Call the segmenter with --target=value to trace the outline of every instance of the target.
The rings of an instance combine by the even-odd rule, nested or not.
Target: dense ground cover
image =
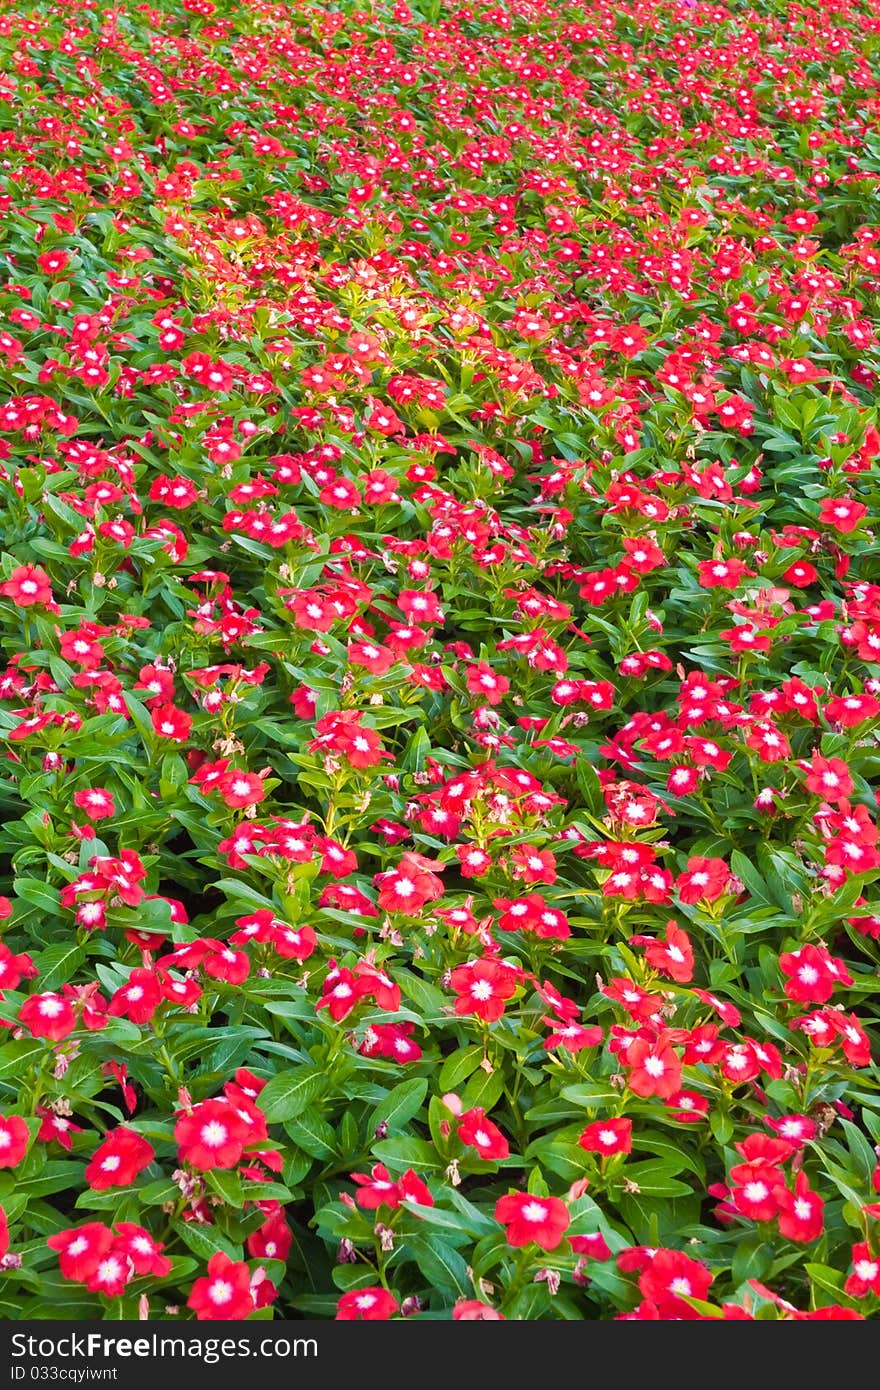
[[[875,1062],[880,921],[876,781],[880,719],[880,582],[875,391],[880,371],[880,5],[755,3],[450,4],[86,3],[0,5],[0,495],[1,885],[1,1316],[649,1318],[873,1316],[880,1307],[880,1095]]]

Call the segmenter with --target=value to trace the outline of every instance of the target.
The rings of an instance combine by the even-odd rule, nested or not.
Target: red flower
[[[23,954],[15,955],[4,942],[0,940],[0,995],[7,990],[14,990],[22,978],[33,978],[39,973],[30,955]]]
[[[453,1320],[505,1320],[504,1315],[489,1305],[475,1299],[460,1299],[453,1305]]]
[[[250,974],[250,962],[246,953],[235,951],[219,942],[205,941],[209,948],[203,960],[203,968],[206,976],[233,984],[241,984]]]
[[[493,957],[485,957],[456,968],[451,974],[450,982],[457,995],[454,1008],[457,1015],[474,1014],[485,1022],[494,1022],[502,1017],[506,1001],[515,993],[521,974],[520,970]]]
[[[348,660],[351,665],[360,666],[364,668],[374,675],[382,675],[393,666],[397,658],[389,648],[375,642],[367,641],[353,642],[349,647],[348,654]]]
[[[626,977],[619,977],[611,980],[602,987],[602,993],[617,1002],[635,1019],[647,1021],[656,1017],[662,1005],[662,999],[660,995],[646,991]]]
[[[785,570],[781,577],[781,583],[804,589],[815,583],[819,577],[817,569],[807,562],[801,560],[793,563]]]
[[[265,799],[266,793],[263,781],[258,775],[247,772],[232,770],[221,776],[215,788],[227,806],[235,809],[239,809],[258,804]]]
[[[338,967],[335,961],[331,959],[330,968],[324,979],[322,987],[322,997],[315,1006],[316,1010],[327,1008],[331,1018],[337,1023],[347,1017],[370,991],[369,981],[358,977],[347,967]]]
[[[795,1151],[794,1146],[786,1140],[778,1136],[774,1137],[758,1132],[749,1134],[744,1140],[735,1144],[736,1151],[748,1162],[760,1162],[777,1166],[787,1161]]]
[[[108,1006],[108,1013],[115,1017],[126,1017],[136,1024],[147,1023],[153,1016],[162,999],[159,980],[154,971],[136,967],[131,971],[127,984],[115,991]]]
[[[362,1173],[352,1173],[351,1178],[359,1186],[355,1198],[358,1205],[367,1210],[375,1210],[381,1207],[396,1209],[400,1204],[401,1194],[397,1183],[391,1179],[387,1168],[381,1164],[375,1164],[369,1175]]]
[[[880,702],[870,693],[862,693],[836,697],[825,705],[822,712],[829,722],[845,728],[855,727],[869,719],[875,719],[880,712]]]
[[[748,732],[745,739],[746,746],[755,751],[763,762],[772,763],[783,762],[791,756],[791,748],[788,738],[772,723],[759,721]]]
[[[73,1008],[63,997],[50,991],[45,993],[29,996],[19,1010],[18,1021],[35,1037],[42,1037],[55,1041],[64,1040],[76,1027],[76,1020]]]
[[[399,1304],[391,1293],[378,1285],[348,1291],[337,1302],[336,1320],[389,1320],[399,1309]]]
[[[467,690],[472,694],[484,700],[491,705],[498,705],[510,689],[510,682],[506,677],[493,670],[487,662],[479,662],[469,668],[466,679]]]
[[[271,1259],[286,1261],[293,1241],[292,1233],[285,1219],[283,1211],[279,1206],[257,1230],[247,1237],[246,1245],[249,1255],[256,1259]]]
[[[727,891],[730,878],[730,871],[723,859],[694,856],[688,860],[686,871],[678,876],[676,883],[676,890],[682,902],[691,905],[703,900],[712,902]]]
[[[596,1025],[586,1027],[577,1023],[561,1023],[550,1017],[541,1017],[541,1023],[553,1030],[544,1041],[543,1046],[546,1051],[554,1051],[561,1046],[573,1054],[601,1044],[604,1036],[603,1029]]]
[[[233,1260],[222,1251],[214,1254],[208,1262],[207,1275],[195,1280],[186,1306],[195,1311],[197,1320],[244,1320],[254,1310],[255,1304],[251,1292],[250,1270],[245,1262]]]
[[[37,1135],[38,1141],[48,1143],[56,1140],[65,1150],[70,1151],[72,1147],[74,1133],[83,1132],[82,1127],[74,1124],[65,1117],[57,1115],[52,1111],[38,1104],[35,1108],[35,1113],[42,1121]]]
[[[492,867],[492,858],[483,850],[476,846],[468,844],[456,846],[456,851],[462,876],[468,878],[481,877],[487,874]]]
[[[114,1242],[113,1232],[102,1223],[90,1222],[78,1227],[59,1232],[47,1238],[47,1245],[58,1253],[60,1270],[63,1277],[76,1282],[84,1282],[93,1276],[104,1256],[108,1254]]]
[[[435,1204],[433,1197],[425,1182],[410,1168],[404,1172],[398,1181],[398,1189],[401,1201],[409,1201],[417,1205],[431,1207]]]
[[[411,1023],[391,1024],[374,1024],[369,1026],[359,1049],[360,1055],[381,1057],[395,1062],[404,1063],[418,1060],[422,1055],[422,1048],[411,1038],[415,1025]]]
[[[269,938],[274,949],[282,958],[303,961],[309,958],[317,948],[318,942],[316,932],[308,923],[295,928],[276,923]]]
[[[393,911],[413,915],[427,903],[443,896],[444,890],[442,881],[433,870],[442,866],[420,854],[408,850],[402,856],[396,868],[375,876],[374,882],[380,889],[377,901],[379,907],[385,911]]]
[[[551,850],[541,849],[526,845],[514,847],[510,856],[514,877],[528,884],[542,882],[550,885],[557,880],[556,859]]]
[[[24,1119],[16,1115],[5,1117],[0,1114],[0,1168],[11,1168],[17,1166],[23,1158],[27,1149],[30,1137],[28,1127]]]
[[[589,1259],[604,1262],[612,1258],[612,1253],[603,1235],[597,1232],[582,1236],[569,1236],[569,1244],[574,1252]]]
[[[117,1222],[114,1227],[118,1235],[113,1248],[120,1251],[132,1265],[136,1275],[152,1275],[157,1278],[163,1278],[170,1272],[172,1267],[170,1259],[162,1254],[163,1245],[155,1240],[148,1231],[132,1222]]]
[[[647,536],[624,537],[622,541],[623,548],[627,553],[626,565],[639,574],[647,574],[666,565],[666,558],[661,548]]]
[[[847,1294],[856,1297],[863,1297],[870,1293],[880,1296],[880,1260],[873,1255],[869,1245],[864,1242],[853,1245],[852,1252],[853,1273],[848,1277],[844,1287]]]
[[[124,1125],[107,1133],[104,1140],[95,1152],[85,1171],[85,1178],[91,1188],[98,1191],[113,1187],[122,1187],[130,1185],[138,1174],[154,1160],[155,1152],[151,1145],[141,1136]]]
[[[180,742],[185,741],[189,736],[192,724],[192,717],[169,702],[151,708],[152,727],[158,737]]]
[[[49,275],[58,275],[64,272],[70,262],[67,252],[62,249],[56,249],[43,253],[37,257],[37,264],[43,273]]]
[[[344,878],[357,871],[358,865],[357,855],[352,850],[348,849],[332,838],[318,836],[315,840],[315,848],[321,851],[322,855],[321,864],[321,873],[327,873],[336,878]]]
[[[309,745],[310,750],[341,753],[354,768],[366,769],[377,765],[389,756],[384,749],[379,736],[375,730],[362,724],[361,712],[352,710],[330,712],[317,721],[315,728],[317,737]]]
[[[868,508],[863,504],[849,498],[823,498],[820,503],[819,519],[822,524],[844,534],[854,531],[868,512]]]
[[[401,1000],[401,991],[399,986],[382,970],[373,964],[370,958],[357,961],[354,972],[359,982],[359,988],[373,997],[378,1007],[393,1012],[400,1008]]]
[[[679,1123],[696,1123],[706,1118],[709,1111],[709,1102],[708,1098],[692,1091],[682,1090],[665,1099],[665,1106],[673,1112],[671,1117]]]
[[[494,906],[504,909],[498,924],[499,930],[508,931],[522,929],[541,939],[555,939],[564,940],[571,936],[571,932],[567,917],[560,911],[549,906],[541,894],[533,893],[514,900],[504,898],[494,899]]]
[[[790,1143],[799,1147],[814,1137],[817,1132],[817,1127],[814,1121],[803,1115],[790,1115],[774,1119],[766,1116],[764,1122],[780,1137]]]
[[[775,1195],[779,1205],[779,1231],[785,1238],[801,1243],[809,1243],[819,1238],[824,1230],[824,1203],[821,1197],[811,1189],[805,1172],[801,1170],[797,1175],[794,1192],[782,1186],[775,1188]]]
[[[543,1197],[518,1193],[506,1195],[497,1201],[495,1208],[495,1219],[507,1227],[506,1236],[510,1246],[519,1247],[534,1243],[546,1251],[555,1250],[561,1243],[570,1224],[568,1209],[564,1201],[554,1197]]]
[[[232,945],[243,945],[253,941],[263,943],[269,941],[276,926],[283,926],[271,909],[259,909],[254,912],[235,919],[235,924],[239,929],[229,939]]]
[[[458,1138],[467,1146],[475,1148],[480,1158],[492,1161],[502,1160],[509,1156],[509,1144],[502,1132],[494,1123],[486,1118],[485,1110],[479,1107],[470,1109],[462,1114],[457,1129]]]
[[[712,1274],[705,1266],[677,1250],[661,1249],[652,1254],[638,1281],[639,1290],[645,1298],[656,1305],[661,1317],[695,1317],[694,1311],[683,1300],[688,1297],[704,1301],[712,1282]]]
[[[731,589],[735,589],[744,577],[754,576],[754,571],[750,570],[743,561],[736,558],[724,560],[720,559],[699,562],[698,567],[699,582],[702,587],[707,588],[721,587]]]
[[[251,1126],[231,1103],[224,1099],[210,1099],[196,1105],[191,1112],[182,1114],[175,1125],[174,1137],[179,1147],[180,1160],[201,1171],[219,1168],[226,1169],[235,1167],[241,1158],[244,1147],[251,1137]]]
[[[785,986],[785,993],[788,998],[800,1002],[825,1002],[830,998],[837,984],[852,985],[852,980],[843,961],[832,957],[824,947],[807,944],[793,952],[780,954],[779,963],[782,973],[788,977]]]
[[[88,788],[74,793],[73,800],[78,809],[81,809],[90,820],[97,821],[111,817],[115,814],[116,809],[113,795],[104,788]]]
[[[871,1060],[870,1041],[861,1024],[854,1014],[842,1014],[833,1009],[830,1011],[832,1028],[839,1034],[843,1054],[853,1066],[861,1067],[870,1065]]]
[[[632,1121],[624,1116],[603,1120],[598,1120],[588,1125],[578,1139],[579,1145],[586,1151],[607,1155],[631,1153],[632,1147]]]
[[[86,1288],[91,1292],[99,1293],[107,1297],[117,1297],[123,1293],[133,1275],[133,1266],[128,1257],[126,1245],[115,1240],[110,1249],[98,1262],[95,1268],[85,1281]]]
[[[9,579],[0,584],[0,594],[12,599],[16,606],[24,608],[35,605],[49,605],[52,601],[51,582],[47,572],[30,564],[14,568]]]
[[[128,1079],[126,1065],[111,1059],[102,1065],[102,1071],[104,1075],[112,1076],[120,1088],[128,1113],[132,1114],[137,1107],[137,1099],[135,1090]]]
[[[761,1161],[735,1165],[730,1169],[730,1178],[735,1185],[731,1193],[731,1198],[737,1211],[753,1221],[768,1221],[773,1219],[779,1210],[779,1203],[776,1193],[779,1176],[778,1169]]]
[[[92,636],[92,626],[81,625],[79,629],[62,633],[59,642],[60,651],[65,660],[86,669],[100,665],[105,655],[104,647]],[[103,632],[104,628],[97,631]]]
[[[694,967],[694,955],[690,939],[685,931],[681,929],[675,921],[668,921],[666,927],[665,942],[639,936],[631,938],[630,944],[645,945],[645,958],[649,965],[677,982],[686,982],[692,979]]]
[[[833,804],[852,795],[854,786],[847,764],[843,760],[836,758],[825,758],[814,749],[810,765],[805,765],[809,770],[805,780],[805,785],[810,792]]]
[[[681,1088],[682,1065],[676,1053],[661,1035],[654,1042],[638,1037],[629,1045],[623,1058],[624,1063],[628,1070],[628,1085],[635,1094],[645,1097],[655,1095],[667,1099]]]

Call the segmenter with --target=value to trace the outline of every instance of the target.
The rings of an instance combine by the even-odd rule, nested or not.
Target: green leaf
[[[437,1017],[442,1017],[442,1011],[448,1004],[448,997],[436,986],[407,970],[399,971],[399,981],[403,994],[412,1002],[424,1021]]]
[[[28,1068],[39,1062],[52,1045],[36,1039],[22,1039],[9,1042],[0,1046],[0,1078],[12,1077],[21,1082]]]
[[[481,1069],[472,1075],[462,1093],[461,1099],[464,1109],[481,1108],[489,1112],[505,1092],[505,1071],[499,1066],[493,1072],[488,1073]]]
[[[866,1185],[870,1184],[873,1172],[877,1164],[877,1159],[874,1151],[862,1132],[850,1121],[842,1118],[839,1122],[846,1136],[850,1153],[855,1163],[858,1175]]]
[[[427,1094],[428,1082],[426,1078],[415,1078],[402,1082],[391,1091],[375,1108],[370,1118],[369,1128],[374,1131],[383,1123],[387,1125],[389,1133],[401,1130],[420,1110]]]
[[[748,857],[739,850],[733,850],[730,861],[732,871],[742,882],[749,892],[751,899],[751,906],[766,906],[776,908],[777,906],[768,887]]]
[[[175,1230],[188,1248],[201,1260],[207,1262],[215,1253],[222,1252],[228,1255],[231,1259],[238,1260],[242,1259],[242,1249],[218,1229],[217,1225],[207,1225],[177,1220],[172,1223]]]
[[[605,814],[605,803],[601,785],[595,769],[590,760],[585,753],[577,756],[575,760],[576,775],[579,790],[583,799],[583,807],[591,814],[600,817]]]
[[[397,1137],[376,1142],[373,1147],[373,1151],[379,1160],[400,1169],[411,1167],[418,1169],[435,1169],[441,1165],[438,1156],[432,1144],[425,1141],[408,1137]]]
[[[734,1284],[738,1286],[751,1279],[763,1280],[768,1273],[773,1263],[773,1246],[766,1241],[762,1232],[756,1231],[742,1236],[735,1244],[731,1271]]]
[[[139,1201],[147,1205],[159,1205],[170,1201],[174,1203],[180,1196],[180,1190],[176,1185],[165,1178],[161,1178],[139,1189],[138,1194]]]
[[[234,1171],[219,1169],[213,1169],[206,1174],[208,1184],[223,1200],[227,1205],[239,1209],[244,1205],[245,1195],[241,1178]]]
[[[427,1285],[446,1294],[451,1301],[473,1293],[466,1261],[459,1252],[439,1236],[428,1234],[422,1236],[407,1236],[406,1245]]]
[[[445,1061],[440,1071],[437,1088],[442,1092],[456,1091],[464,1081],[480,1066],[484,1055],[483,1048],[477,1044],[454,1052]]]
[[[269,1122],[285,1122],[300,1114],[326,1089],[326,1076],[324,1072],[301,1068],[282,1071],[270,1079],[260,1094],[259,1103]]]
[[[60,894],[58,889],[43,881],[27,878],[15,879],[13,887],[17,897],[49,916],[56,917],[63,915],[63,910],[60,903]]]
[[[308,1108],[295,1118],[288,1121],[284,1124],[285,1131],[298,1147],[313,1158],[326,1159],[333,1157],[336,1152],[336,1137],[332,1128],[315,1108]]]
[[[712,1134],[719,1144],[724,1145],[729,1144],[734,1132],[734,1125],[732,1119],[728,1113],[714,1108],[709,1115],[709,1126]]]
[[[72,943],[50,946],[33,958],[39,970],[40,990],[45,991],[55,991],[72,977],[86,959],[86,953],[83,947]]]
[[[67,1189],[81,1186],[83,1171],[81,1163],[73,1161],[61,1160],[46,1162],[34,1176],[25,1177],[19,1176],[22,1170],[17,1170],[15,1189],[17,1194],[26,1194],[31,1197],[47,1196]]]
[[[360,1129],[352,1111],[348,1109],[344,1113],[338,1129],[339,1151],[341,1156],[349,1155],[353,1157],[359,1153],[361,1146]]]
[[[241,880],[224,878],[217,881],[214,886],[232,900],[243,902],[254,908],[270,909],[274,913],[278,910],[271,899],[259,893],[249,885]]]
[[[812,1287],[821,1291],[823,1295],[829,1295],[830,1297],[816,1298],[817,1306],[825,1306],[829,1303],[839,1303],[847,1307],[859,1309],[860,1305],[858,1300],[847,1295],[844,1291],[845,1275],[840,1271],[821,1263],[808,1263],[803,1267],[810,1279]]]
[[[418,1215],[427,1225],[457,1233],[459,1236],[463,1234],[474,1236],[487,1229],[487,1223],[480,1218],[476,1221],[469,1221],[465,1216],[464,1222],[461,1214],[450,1212],[438,1206],[429,1207],[406,1201],[402,1204],[408,1210]],[[488,1229],[497,1229],[494,1223],[488,1223]]]
[[[695,1190],[692,1186],[677,1179],[675,1175],[681,1170],[682,1164],[651,1160],[633,1164],[627,1163],[624,1170],[624,1176],[626,1180],[637,1185],[639,1196],[644,1197],[671,1197],[690,1194]]]
[[[143,703],[134,696],[130,690],[126,692],[125,702],[133,724],[140,735],[145,745],[149,748],[157,738],[150,715]]]

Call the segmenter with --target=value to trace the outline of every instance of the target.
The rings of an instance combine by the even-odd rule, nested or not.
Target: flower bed
[[[871,1041],[877,1023],[880,554],[877,549],[880,5],[755,3],[379,4],[370,7],[173,0],[117,7],[39,2],[1,12],[0,551],[1,907],[0,1315],[4,1318],[835,1318],[875,1316],[880,1304],[880,1099]]]

